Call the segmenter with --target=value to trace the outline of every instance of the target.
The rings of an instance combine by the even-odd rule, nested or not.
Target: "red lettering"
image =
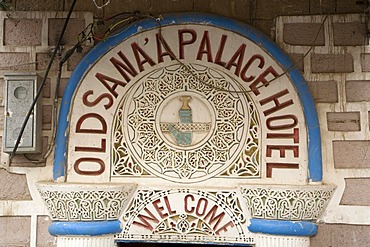
[[[293,133],[268,133],[267,136],[268,139],[293,139],[294,143],[298,143],[299,141],[299,130],[298,128],[294,128],[293,131]]]
[[[240,75],[242,80],[246,82],[252,82],[250,81],[254,80],[255,76],[251,76],[247,77],[246,74],[246,73],[249,69],[252,63],[258,59],[259,61],[258,67],[261,69],[262,69],[265,63],[265,61],[264,59],[261,55],[257,54],[256,54],[251,57],[243,68]]]
[[[164,199],[167,210],[169,213],[170,214],[176,214],[176,210],[172,210],[171,207],[171,205],[170,204],[167,196],[165,196]]]
[[[156,64],[153,60],[154,59],[150,58],[148,54],[135,42],[134,41],[131,45],[138,67],[140,71],[144,71],[144,65],[145,63],[149,63],[152,67],[153,66]],[[142,57],[143,59],[140,58]]]
[[[215,61],[215,63],[220,65],[224,67],[226,63],[222,61],[222,58],[223,52],[227,38],[227,36],[226,35],[222,35],[218,50],[216,54]]]
[[[285,158],[285,154],[286,150],[292,150],[293,152],[294,157],[298,157],[299,155],[299,147],[294,145],[267,145],[266,151],[266,155],[267,157],[271,157],[272,155],[272,151],[275,150],[279,150],[279,153],[281,158]]]
[[[181,29],[183,30],[178,30],[179,40],[179,55],[180,59],[184,59],[185,57],[184,53],[184,49],[185,45],[189,45],[194,43],[196,40],[197,35],[195,31],[196,30],[188,29]],[[186,40],[185,41],[184,34],[190,34],[190,39]]]
[[[188,203],[189,202],[188,199],[190,199],[193,203],[194,201],[195,200],[193,195],[189,194],[185,196],[184,200],[184,204],[185,212],[188,213],[193,213],[194,211],[194,206],[193,206],[189,208]]]
[[[210,225],[214,223],[216,220],[216,223],[213,228],[213,230],[216,230],[218,226],[221,222],[225,215],[225,212],[223,212],[219,214],[216,216],[216,214],[218,207],[217,205],[214,205],[210,211],[207,214],[204,218],[205,219],[210,218],[208,222],[209,222]]]
[[[231,58],[227,64],[226,67],[226,69],[230,70],[231,66],[235,66],[236,68],[234,74],[238,76],[239,76],[242,65],[243,60],[245,52],[246,45],[244,44],[243,43]]]
[[[106,139],[101,139],[101,146],[99,147],[83,147],[77,146],[75,147],[75,151],[86,152],[105,152],[106,150]]]
[[[272,176],[272,170],[276,168],[291,169],[299,169],[299,164],[285,163],[266,163],[266,176],[267,178],[271,178]]]
[[[288,114],[289,115],[284,115],[272,117],[268,118],[266,121],[267,128],[271,130],[280,130],[289,129],[294,127],[297,126],[298,122],[298,118],[294,115]],[[292,123],[288,123],[277,125],[279,124],[272,125],[273,120],[274,121],[278,121],[285,120],[287,119],[291,119],[292,121]]]
[[[260,92],[257,85],[260,83],[266,87],[268,86],[270,81],[269,80],[268,81],[266,77],[270,74],[274,77],[270,79],[272,79],[278,76],[278,74],[275,70],[275,69],[270,66],[262,73],[260,75],[254,82],[250,84],[250,88],[255,95],[259,95],[260,93]]]
[[[174,60],[175,58],[175,56],[173,52],[170,48],[168,44],[163,38],[164,37],[159,34],[156,34],[157,52],[158,59],[158,63],[163,62],[164,62],[163,56],[170,56],[171,60]],[[165,51],[162,50],[162,46],[164,47]]]
[[[264,105],[272,101],[274,102],[275,106],[267,110],[263,111],[264,115],[266,116],[271,114],[288,106],[293,104],[293,100],[291,100],[291,99],[282,103],[279,102],[278,99],[279,98],[289,93],[290,92],[286,89],[275,94],[260,101],[260,105]]]
[[[94,113],[89,113],[80,117],[76,124],[76,133],[89,133],[102,134],[106,134],[107,132],[107,126],[106,122],[102,116],[98,114]],[[95,119],[99,121],[101,125],[101,129],[82,128],[82,123],[89,118]]]
[[[125,87],[127,83],[113,78],[106,75],[100,73],[96,73],[95,77],[110,91],[112,95],[116,98],[118,97],[118,93],[115,90],[117,87],[119,85],[123,87]],[[107,83],[110,82],[114,84],[115,85],[111,86]]]
[[[153,223],[158,223],[159,221],[146,207],[144,210],[149,216],[139,214],[137,217],[138,218],[142,221],[140,222],[134,221],[133,224],[136,225],[143,227],[151,231],[153,231],[153,228],[148,221],[149,220],[155,222]]]
[[[221,228],[217,230],[216,232],[217,236],[218,234],[219,236],[221,231],[227,232],[229,230],[226,228],[230,227],[234,227],[234,223],[233,225],[232,221],[229,222],[224,225],[225,226],[219,227]]]
[[[124,54],[120,51],[117,53],[122,60],[124,62],[122,62],[117,59],[113,57],[110,60],[111,62],[114,66],[120,73],[126,81],[127,82],[129,82],[131,79],[127,73],[125,72],[127,72],[133,77],[134,77],[138,74],[137,72],[131,63]]]
[[[158,200],[153,201],[153,203],[152,203],[154,207],[158,213],[159,215],[162,219],[167,216],[169,215],[167,213],[163,213],[164,207],[157,204],[161,203],[160,202],[160,199],[156,199]]]
[[[86,158],[81,158],[77,160],[76,161],[74,165],[74,169],[76,173],[81,175],[96,176],[101,175],[105,170],[105,164],[101,159],[97,158],[88,158],[84,157]],[[98,169],[100,170],[81,170],[80,168],[80,164],[84,162],[93,162],[98,164],[100,168]]]
[[[203,216],[207,208],[208,204],[208,203],[207,199],[203,198],[200,198],[197,204],[196,211],[197,212],[195,212],[198,217]],[[203,204],[202,206],[202,202],[204,202]]]
[[[91,107],[95,106],[99,103],[105,98],[108,99],[108,103],[104,105],[104,106],[106,110],[110,108],[113,104],[113,99],[111,95],[107,93],[105,93],[101,94],[98,98],[93,101],[92,102],[88,100],[88,96],[93,95],[93,90],[88,90],[90,91],[85,92],[82,98],[83,100],[83,104],[89,107]]]
[[[204,32],[200,45],[197,55],[197,60],[202,60],[202,57],[205,53],[207,56],[207,61],[209,62],[213,62],[212,54],[211,49],[211,45],[209,37],[209,35],[208,31],[204,31]]]

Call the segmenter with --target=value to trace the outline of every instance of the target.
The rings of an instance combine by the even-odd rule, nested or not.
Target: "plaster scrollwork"
[[[334,186],[261,186],[252,185],[250,186],[242,186],[240,190],[248,208],[252,218],[287,220],[309,220],[307,221],[317,220],[325,209],[334,192]]]
[[[106,184],[102,185],[96,184],[66,184],[44,183],[39,183],[37,188],[49,211],[50,216],[53,221],[90,221],[113,220],[117,220],[121,213],[125,205],[130,198],[136,186],[132,185],[122,185]]]
[[[166,239],[166,237],[173,239],[182,239],[182,237],[196,241],[201,240],[214,241],[218,239],[230,241],[227,235],[221,235],[229,230],[227,229],[220,230],[219,227],[229,221],[229,223],[238,235],[237,241],[245,242],[251,240],[247,237],[245,232],[247,219],[241,208],[241,203],[235,191],[205,191],[186,189],[175,189],[171,190],[138,190],[136,196],[123,214],[122,219],[123,229],[122,233],[116,236],[117,239],[142,239],[143,235],[136,235],[133,229],[138,223],[147,230],[149,230],[146,234],[152,239]],[[163,207],[169,207],[173,212],[165,211],[162,214],[163,218],[156,216],[155,210],[150,214],[151,205],[153,202],[157,205],[161,198],[167,198],[167,202],[162,201]],[[190,209],[198,202],[201,209],[196,208],[199,212]],[[192,198],[187,201],[192,205],[184,205],[184,198]],[[178,204],[174,204],[175,200]],[[144,218],[146,220],[141,222]]]
[[[257,109],[254,102],[246,95],[235,93],[242,89],[237,82],[223,72],[200,65],[190,64],[191,73],[181,65],[168,66],[154,71],[140,80],[136,84],[122,101],[122,105],[117,112],[114,122],[112,153],[113,163],[112,176],[156,176],[171,181],[183,183],[199,182],[216,176],[246,178],[260,176],[260,136],[261,128]]]

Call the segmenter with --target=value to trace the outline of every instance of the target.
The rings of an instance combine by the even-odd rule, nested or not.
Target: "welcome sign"
[[[140,206],[136,207],[130,207],[123,216],[122,221],[124,225],[122,233],[117,236],[117,240],[130,240],[161,241],[178,242],[178,241],[201,242],[215,242],[230,243],[234,242],[253,243],[255,238],[247,231],[247,218],[244,216],[238,199],[236,193],[224,191],[206,191],[185,189],[160,191],[150,190],[139,190],[133,204]],[[151,196],[143,200],[149,193]]]

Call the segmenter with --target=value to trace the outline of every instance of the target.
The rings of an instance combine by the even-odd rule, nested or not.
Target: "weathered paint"
[[[231,67],[236,66],[235,75],[239,77],[242,66],[246,44],[250,45],[253,55],[243,68],[241,78],[257,78],[249,87],[254,95],[251,101],[259,103],[257,110],[261,113],[267,135],[263,137],[266,145],[263,150],[264,160],[269,170],[263,177],[265,183],[276,183],[271,178],[271,168],[288,168],[292,174],[299,169],[299,176],[281,176],[279,183],[306,183],[308,179],[315,182],[320,182],[322,178],[321,143],[317,117],[313,101],[303,78],[298,70],[276,44],[254,29],[236,21],[211,15],[185,14],[165,15],[159,22],[151,19],[141,21],[96,46],[79,64],[70,79],[63,97],[59,120],[57,142],[54,164],[54,180],[62,180],[66,175],[66,165],[68,159],[68,182],[114,182],[107,168],[110,154],[106,144],[110,143],[110,138],[113,115],[121,107],[125,109],[137,109],[122,99],[134,102],[138,96],[136,92],[146,92],[141,87],[146,76],[152,78],[150,73],[144,75],[144,64],[148,63],[152,69],[151,73],[157,73],[159,67],[137,42],[143,36],[147,42],[155,40],[159,24],[164,29],[178,26],[179,59],[185,59],[184,46],[195,42],[196,32],[203,33],[202,41],[196,59],[202,61],[204,46],[203,40],[211,29],[221,37],[214,63],[230,71]],[[166,180],[164,183],[153,182],[153,191],[143,189],[136,193],[145,195],[136,199],[132,214],[127,221],[119,239],[139,239],[144,241],[156,238],[165,241],[171,241],[176,238],[180,241],[244,242],[246,244],[254,243],[253,234],[244,233],[248,228],[243,225],[247,216],[242,213],[243,222],[235,222],[227,216],[227,212],[221,210],[228,202],[222,202],[222,195],[234,195],[232,191],[227,191],[226,187],[234,186],[242,181],[230,181],[223,186],[219,184],[223,191],[200,190],[191,194],[186,194],[192,189],[172,188],[177,194],[171,198],[171,190],[161,190],[158,186],[168,187],[170,182],[187,183],[185,175],[175,179],[159,175],[147,165],[145,169]],[[253,218],[248,229],[252,232],[289,236],[310,236],[316,231],[314,223],[301,222],[296,224],[289,221],[269,220],[262,219],[255,222]],[[50,232],[57,235],[80,235],[84,233],[91,236],[117,233],[110,222],[100,222],[99,231],[94,228],[95,222],[85,222],[52,223]],[[185,229],[172,227],[180,221],[191,222],[195,220],[209,224],[215,233],[207,236],[184,234]],[[259,74],[246,75],[249,61],[254,62],[253,57],[262,57],[258,66],[262,70],[264,62],[263,54],[268,58],[271,65]],[[240,47],[237,51],[230,48],[225,49],[233,55],[227,64],[221,59],[227,37],[232,35],[237,42],[229,47]],[[88,97],[94,93],[90,82],[97,81],[102,83],[94,90],[105,86],[111,94],[103,92],[93,103]],[[161,119],[163,108],[174,115],[175,110],[160,105],[155,114],[157,126],[163,123],[175,123],[174,119]],[[172,91],[171,96],[165,95],[164,105],[172,105],[172,98],[188,97],[196,101],[198,95],[193,92],[178,95]],[[125,50],[121,50],[126,40],[139,69],[142,74],[136,72],[127,59]],[[267,74],[277,78],[284,77],[279,82],[268,88],[266,94],[260,94],[258,83],[268,86]],[[110,67],[117,69],[127,81],[123,82],[109,76],[111,71]],[[175,141],[175,145],[185,149],[192,145],[197,145],[190,139],[184,142]],[[131,86],[129,92],[126,86],[130,80],[127,71],[133,77],[140,74],[137,83]],[[103,98],[111,100],[97,109],[90,108],[86,111],[85,107],[93,107]],[[116,54],[131,68],[122,73],[122,62],[115,59]],[[290,153],[285,163],[274,163],[277,158],[284,158],[287,149]],[[82,170],[84,162],[96,163],[97,167]],[[125,89],[125,98],[115,91],[118,85]],[[243,133],[238,144],[246,142],[244,130],[238,129],[237,133]],[[232,201],[230,212],[242,212],[239,208]],[[157,59],[163,62],[164,52],[160,53],[157,42]],[[149,186],[131,176],[130,182],[135,182],[142,186]],[[271,139],[278,141],[279,138],[287,138],[288,142],[266,142]],[[247,99],[244,99],[233,105],[246,106]],[[183,105],[184,109],[196,116],[196,111]],[[145,161],[134,153],[133,157],[144,165]],[[277,116],[272,113],[285,108],[282,115]],[[211,56],[207,50],[207,62],[213,63]],[[206,119],[195,123],[210,123],[214,120]],[[97,140],[98,146],[91,146],[90,140]],[[191,36],[190,40],[184,39],[183,32]],[[186,120],[179,124],[192,124],[192,120]],[[251,122],[242,118],[242,126]],[[122,119],[129,124],[124,111]],[[202,182],[210,177],[206,177],[193,182]],[[221,196],[213,201],[208,199],[213,196]],[[248,111],[240,111],[242,116],[248,115]],[[198,106],[207,104],[198,99]],[[225,88],[230,92],[239,87]],[[302,145],[291,145],[291,141],[298,142]],[[104,64],[107,60],[112,62],[109,67]],[[138,144],[130,140],[128,146]],[[89,139],[84,139],[86,134],[92,134]],[[273,132],[278,129],[290,132]],[[130,136],[130,132],[124,132],[124,136]],[[117,99],[112,107],[113,96]],[[217,205],[214,201],[221,202],[222,206]],[[285,107],[294,105],[293,110]],[[252,82],[248,79],[242,79],[246,82]],[[174,65],[167,63],[167,68]],[[155,194],[153,198],[146,195]],[[234,98],[248,97],[243,95]],[[190,229],[196,233],[198,229]],[[108,81],[114,84],[108,86]],[[301,167],[296,163],[302,162]],[[299,127],[292,129],[299,123]],[[124,178],[116,181],[122,182]],[[105,156],[100,156],[103,151]],[[130,112],[131,116],[136,112]]]
[[[292,221],[272,220],[260,219],[252,218],[248,227],[249,231],[256,233],[260,233],[276,235],[295,236],[306,236],[308,237],[316,235],[317,231],[317,227],[316,224],[308,221]]]
[[[48,229],[50,234],[54,236],[60,236],[67,235],[65,236],[78,235],[98,236],[102,235],[119,233],[122,230],[120,224],[121,224],[119,220],[115,220],[111,221],[104,221],[82,222],[70,222],[56,221],[52,222]]]
[[[174,14],[172,15],[166,15],[161,22],[162,26],[170,25],[174,23],[179,24],[193,23],[192,24],[207,22],[207,25],[221,27],[235,32],[245,36],[260,46],[278,62],[291,78],[293,83],[297,90],[303,107],[308,129],[308,142],[309,170],[308,179],[314,182],[319,182],[322,178],[321,147],[320,133],[317,116],[312,98],[305,83],[303,78],[297,68],[290,69],[294,66],[288,57],[272,42],[262,34],[248,26],[238,22],[224,18],[210,15],[186,14]],[[65,176],[67,140],[68,138],[67,134],[69,123],[69,113],[71,106],[71,100],[79,82],[84,75],[85,71],[89,68],[92,63],[96,61],[113,47],[123,40],[143,30],[148,30],[158,27],[158,23],[154,20],[144,20],[132,26],[120,33],[97,45],[81,62],[77,67],[70,79],[64,94],[60,114],[58,127],[57,142],[54,164],[54,179],[56,180],[60,177]]]

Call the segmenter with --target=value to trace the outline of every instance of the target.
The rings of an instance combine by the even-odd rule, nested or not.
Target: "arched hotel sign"
[[[319,127],[314,105],[303,78],[284,53],[270,41],[257,31],[238,22],[210,15],[182,14],[165,16],[162,20],[148,19],[135,24],[96,46],[80,63],[73,74],[65,91],[58,126],[57,144],[54,167],[54,179],[70,182],[97,183],[106,182],[137,184],[138,188],[135,198],[122,216],[124,227],[119,238],[134,239],[139,235],[149,239],[161,236],[166,240],[173,238],[194,241],[216,241],[217,237],[232,242],[253,242],[248,236],[246,215],[235,187],[247,184],[280,184],[305,185],[309,181],[321,182],[321,153]],[[243,191],[243,198],[248,199],[248,191]]]

